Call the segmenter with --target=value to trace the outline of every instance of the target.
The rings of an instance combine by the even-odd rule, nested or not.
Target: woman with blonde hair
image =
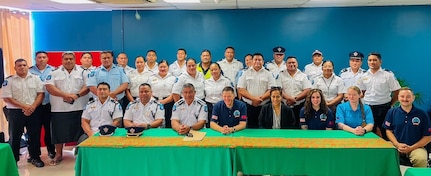
[[[347,96],[349,101],[341,104],[337,106],[336,115],[336,123],[338,124],[338,128],[352,133],[360,136],[372,130],[374,125],[374,121],[372,112],[370,106],[366,105],[361,102],[361,90],[356,86],[350,86],[347,91]]]

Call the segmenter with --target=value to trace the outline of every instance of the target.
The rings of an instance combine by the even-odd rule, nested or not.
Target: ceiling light
[[[90,4],[95,3],[95,2],[87,0],[72,0],[74,1],[70,0],[50,0],[50,1],[59,3],[68,4]]]
[[[200,3],[200,0],[164,0],[165,2],[170,3]]]

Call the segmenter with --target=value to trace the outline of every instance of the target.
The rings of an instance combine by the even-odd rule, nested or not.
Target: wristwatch
[[[76,94],[75,94],[79,99],[80,95],[79,93],[78,93]]]
[[[151,127],[151,125],[149,124],[147,124],[147,129],[150,129]]]
[[[364,127],[363,130],[364,128],[364,134],[368,132],[367,131]]]

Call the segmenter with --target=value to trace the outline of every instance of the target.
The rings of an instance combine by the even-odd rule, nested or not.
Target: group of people
[[[334,74],[334,63],[328,60],[324,61],[322,52],[318,50],[312,51],[312,63],[305,66],[304,72],[298,69],[298,59],[294,56],[285,57],[285,48],[278,46],[273,49],[273,60],[264,65],[264,57],[261,53],[248,54],[244,57],[245,67],[241,61],[235,59],[235,51],[233,47],[225,48],[225,58],[217,62],[213,62],[210,50],[202,50],[199,62],[192,58],[187,58],[187,50],[180,48],[177,52],[177,60],[170,65],[165,59],[158,62],[156,51],[150,49],[145,56],[138,56],[135,60],[135,68],[129,67],[127,53],[118,54],[114,65],[114,54],[110,51],[101,52],[101,67],[93,67],[91,53],[83,53],[80,59],[81,65],[76,65],[76,55],[72,52],[62,53],[62,65],[57,69],[47,64],[48,56],[45,51],[36,52],[36,65],[29,68],[25,59],[19,59],[15,61],[16,74],[6,78],[3,87],[2,97],[7,104],[10,136],[10,142],[17,162],[19,158],[19,142],[25,126],[30,139],[29,152],[29,162],[38,167],[45,166],[40,157],[40,130],[43,125],[46,131],[45,140],[50,158],[50,165],[58,165],[62,160],[62,146],[68,142],[81,142],[98,131],[100,126],[111,125],[120,127],[171,128],[181,134],[188,134],[190,130],[198,130],[207,126],[226,135],[247,128],[323,130],[341,129],[359,136],[371,131],[392,142],[399,152],[407,156],[414,166],[422,167],[426,165],[427,157],[425,147],[431,140],[431,124],[428,115],[421,110],[413,106],[414,94],[410,88],[401,88],[393,73],[381,67],[382,60],[380,53],[370,53],[367,58],[369,70],[361,69],[364,56],[361,52],[355,51],[349,54],[349,67],[341,71],[339,75]],[[399,99],[400,107],[391,108]]]

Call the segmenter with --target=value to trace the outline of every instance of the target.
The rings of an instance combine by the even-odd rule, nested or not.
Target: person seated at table
[[[143,83],[138,87],[139,93],[139,98],[134,101],[129,103],[126,109],[124,117],[124,127],[144,127],[145,129],[156,128],[161,126],[163,122],[164,118],[164,113],[165,113],[163,104],[160,104],[156,99],[152,97],[152,90],[151,86],[147,83]]]
[[[389,139],[396,148],[400,154],[400,157],[408,158],[413,167],[427,167],[428,154],[424,146],[431,142],[431,123],[427,114],[422,110],[413,105],[415,98],[413,91],[410,88],[404,87],[399,90],[398,99],[400,103],[400,107],[396,107],[389,110],[386,116],[382,127],[386,129],[386,133]]]
[[[295,129],[295,118],[293,110],[282,102],[282,91],[281,87],[272,87],[270,90],[270,97],[271,103],[265,104],[260,112],[258,119],[259,119],[259,124],[260,128],[271,129]]]
[[[97,85],[97,98],[87,104],[83,112],[81,119],[81,125],[85,133],[79,138],[78,143],[80,143],[98,131],[99,131],[99,127],[103,125],[107,125],[120,126],[122,117],[122,113],[123,111],[121,106],[119,102],[110,97],[110,86],[107,82],[102,82]]]
[[[195,98],[196,90],[192,83],[187,83],[182,86],[182,93],[183,97],[173,105],[171,121],[172,128],[180,134],[187,134],[191,129],[196,130],[203,128],[205,124],[208,119],[207,106],[205,102],[200,99]]]
[[[306,129],[315,130],[332,130],[335,126],[335,119],[333,113],[326,103],[324,95],[320,89],[312,89],[308,94],[305,101],[304,107],[300,111],[300,123],[301,129],[308,130]]]
[[[246,127],[247,119],[247,109],[245,103],[235,99],[235,94],[233,88],[228,86],[222,90],[222,96],[223,100],[216,103],[213,107],[212,115],[210,125],[211,128],[224,134],[228,134],[236,132],[241,130]]]
[[[374,121],[372,112],[371,108],[367,105],[363,104],[361,100],[361,90],[356,86],[350,86],[347,91],[348,102],[343,103],[337,106],[336,115],[336,123],[338,124],[338,128],[352,133],[356,135],[361,136],[368,132],[372,131],[374,125]]]

